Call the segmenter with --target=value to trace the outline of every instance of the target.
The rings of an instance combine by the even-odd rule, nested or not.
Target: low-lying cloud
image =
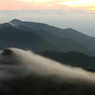
[[[95,74],[84,70],[80,68],[64,65],[62,65],[62,64],[41,56],[37,55],[30,51],[26,51],[19,49],[14,48],[10,48],[2,51],[0,55],[0,94],[5,95],[27,95],[94,95],[95,93]]]

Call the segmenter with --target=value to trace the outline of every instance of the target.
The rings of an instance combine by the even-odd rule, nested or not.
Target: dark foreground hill
[[[89,69],[95,69],[95,57],[91,57],[82,53],[73,51],[71,51],[67,53],[61,53],[50,51],[45,51],[43,52],[39,52],[37,53],[41,55],[49,58],[62,63],[65,64],[71,65],[76,67],[80,67],[88,70]]]

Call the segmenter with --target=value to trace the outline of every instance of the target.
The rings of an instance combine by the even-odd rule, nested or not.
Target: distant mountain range
[[[26,26],[35,30],[43,30],[51,33],[57,36],[64,38],[68,38],[76,41],[84,45],[90,49],[90,50],[95,51],[95,38],[84,34],[75,30],[71,28],[66,29],[62,29],[52,26],[46,25],[48,24],[39,23],[29,22],[25,22],[15,19],[9,22],[13,23],[11,24],[17,25],[21,25]]]
[[[71,65],[76,67],[80,67],[87,70],[89,69],[89,71],[92,71],[92,69],[94,73],[95,67],[95,57],[91,57],[82,53],[73,51],[71,51],[67,53],[60,53],[52,51],[47,51],[49,50],[42,52],[37,52],[37,54],[47,57],[56,61],[60,62],[64,64]]]
[[[0,27],[0,48],[15,47],[25,49],[30,49],[35,52],[37,51],[52,50],[57,51],[59,50],[55,47],[57,46],[53,46],[50,42],[47,41],[43,38],[39,36],[39,35],[28,31],[20,30],[8,23],[3,23],[5,24],[1,24]]]
[[[57,48],[58,52],[62,52],[75,51],[83,52],[84,53],[91,56],[95,56],[95,38],[84,34],[75,30],[70,28],[66,29],[62,29],[52,26],[46,25],[48,24],[39,23],[31,22],[27,22],[21,21],[17,19],[13,19],[13,20],[9,22],[17,28],[25,31],[31,31],[31,32],[39,35],[47,41],[49,42]]]
[[[66,29],[62,29],[52,26],[47,25],[47,24],[31,22],[27,22],[21,21],[17,19],[13,19],[12,21],[6,23],[0,24],[0,48],[15,47],[23,49],[29,49],[43,56],[48,57],[52,59],[60,62],[63,63],[75,66],[84,68],[85,69],[89,69],[90,71],[94,71],[95,67],[95,38],[84,34],[75,30],[70,28]]]
[[[15,19],[8,23],[0,24],[0,34],[1,48],[10,47],[10,46],[12,47],[16,46],[15,47],[31,49],[31,50],[36,52],[36,51],[53,50],[51,51],[64,52],[75,51],[82,52],[86,54],[91,56],[95,56],[95,38],[93,37],[88,36],[75,30],[70,28],[68,29],[62,29],[52,26],[46,25],[48,24],[39,23],[29,22],[25,22]]]
[[[73,40],[69,38],[63,38],[55,35],[49,32],[42,30],[35,30],[31,28],[25,26],[19,25],[15,26],[19,29],[27,31],[32,31],[30,32],[35,33],[39,35],[43,38],[51,43],[55,46],[60,50],[60,52],[76,51],[85,52],[83,51],[88,51],[91,49],[89,49],[85,46],[80,43]]]
[[[31,22],[24,22],[17,19],[13,19],[13,20],[7,23],[0,24],[0,42],[1,48],[12,47],[16,47],[24,49],[30,49],[35,52],[49,50],[59,52],[63,52],[76,51],[84,53],[91,56],[95,56],[95,38],[93,37],[88,36],[75,30],[70,28],[66,29],[62,29],[52,26],[47,25],[47,24]]]

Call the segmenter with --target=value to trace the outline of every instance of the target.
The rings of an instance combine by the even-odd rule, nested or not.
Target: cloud
[[[13,93],[25,95],[27,95],[27,93],[31,93],[28,95],[35,93],[37,94],[34,95],[38,95],[37,93],[47,95],[44,93],[48,93],[46,94],[49,95],[49,93],[52,95],[64,95],[62,94],[69,95],[82,95],[80,94],[87,95],[91,95],[95,94],[95,73],[93,73],[83,70],[83,69],[65,65],[62,65],[62,64],[55,61],[51,60],[47,58],[42,57],[38,55],[37,55],[30,51],[26,51],[19,49],[13,48],[9,48],[11,49],[5,49],[5,50],[1,52],[0,59],[0,95],[1,93],[5,95],[13,95]]]
[[[6,10],[0,11],[0,15],[31,15],[29,16],[34,15],[48,15],[55,14],[53,15],[62,14],[86,14],[95,13],[95,11],[94,10],[90,10],[86,11],[88,10],[76,9],[71,8],[73,9],[69,8],[71,9],[69,9],[65,7],[66,8],[54,9],[31,9],[25,10],[27,9],[23,10],[17,10],[19,11],[11,10]]]

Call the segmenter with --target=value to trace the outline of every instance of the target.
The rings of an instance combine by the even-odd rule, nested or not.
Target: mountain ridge
[[[42,30],[35,30],[31,28],[29,28],[25,26],[19,25],[21,26],[18,25],[17,27],[20,29],[30,31],[39,35],[53,44],[57,47],[57,45],[59,49],[63,52],[65,48],[66,51],[66,47],[69,48],[69,51],[73,50],[82,52],[85,51],[89,51],[89,49],[80,43],[77,42],[69,38],[62,38],[52,34],[52,33]],[[72,44],[72,45],[71,46],[71,44]],[[67,50],[67,52],[68,52],[68,51]]]
[[[95,57],[91,57],[87,55],[80,52],[72,51],[65,53],[51,51],[48,50],[43,52],[38,52],[36,53],[40,55],[51,59],[62,63],[63,64],[69,65],[77,67],[80,67],[87,70],[90,69],[95,69]]]
[[[0,25],[1,27],[0,31],[2,31],[3,28],[3,31],[8,30],[10,33],[10,31],[12,32],[12,29],[9,28],[11,27],[16,29],[14,30],[13,31],[15,31],[15,33],[17,32],[19,34],[17,31],[21,31],[22,33],[22,30],[24,34],[25,32],[27,36],[27,33],[33,34],[34,33],[36,35],[40,36],[43,40],[44,41],[40,40],[45,43],[42,43],[46,45],[46,46],[45,46],[46,49],[44,49],[43,50],[44,51],[47,49],[48,50],[49,49],[50,51],[51,49],[50,50],[49,47],[50,44],[50,48],[51,48],[51,46],[53,51],[62,52],[76,51],[85,53],[86,54],[91,56],[95,56],[95,51],[92,50],[83,44],[80,43],[75,40],[71,39],[69,36],[72,36],[72,32],[75,36],[76,31],[70,28],[69,29],[62,29],[67,31],[65,31],[64,32],[66,35],[68,34],[68,37],[65,37],[63,38],[53,34],[53,33],[43,30],[37,30],[36,28],[36,30],[26,26],[20,24],[25,23],[19,20],[13,20],[11,21],[15,21],[21,25],[16,25],[10,22],[8,23],[2,24]],[[37,49],[40,51],[41,48],[41,51],[42,49],[43,48],[39,47],[40,49]],[[46,24],[43,24],[49,27],[51,27]],[[58,32],[59,34],[62,33],[64,33],[62,32]],[[82,35],[82,33],[79,33],[83,36],[84,36],[84,34]],[[94,42],[94,38],[90,38],[93,40]],[[37,44],[39,41],[37,42],[36,38],[34,41],[36,40]],[[88,44],[90,42],[92,42],[88,40]],[[39,23],[35,23],[38,24],[39,26]],[[32,43],[34,43],[33,40]],[[27,47],[27,45],[24,46]],[[37,45],[36,49],[38,47]],[[34,47],[33,51],[35,49]],[[47,47],[49,48],[46,48],[46,47],[47,46]],[[43,25],[42,23],[41,25]],[[65,33],[67,32],[67,34]],[[7,35],[9,35],[8,33]],[[24,40],[22,41],[24,42]],[[24,44],[26,43],[22,43]],[[43,44],[42,46],[44,46]],[[5,29],[6,28],[8,29]],[[70,32],[69,30],[70,29]],[[5,37],[5,34],[4,35]],[[20,38],[19,39],[20,41]],[[81,38],[80,39],[81,41]]]
[[[93,51],[95,51],[95,47],[94,49],[95,45],[95,37],[92,37],[77,31],[71,28],[65,29],[61,29],[53,26],[47,25],[49,24],[38,23],[34,22],[36,23],[32,22],[26,22],[15,19],[9,22],[12,23],[16,25],[23,25],[31,28],[37,30],[43,30],[51,33],[57,36],[64,38],[69,38],[78,42],[84,45]]]
[[[44,39],[38,35],[34,33],[28,31],[20,30],[12,26],[8,26],[10,27],[4,27],[1,29],[0,30],[0,43],[1,47],[0,45],[1,48],[12,47],[22,48],[23,50],[23,46],[24,47],[28,49],[32,49],[34,51],[39,51],[37,50],[42,51],[49,49],[51,50],[51,49],[56,51],[57,49],[57,48]]]

